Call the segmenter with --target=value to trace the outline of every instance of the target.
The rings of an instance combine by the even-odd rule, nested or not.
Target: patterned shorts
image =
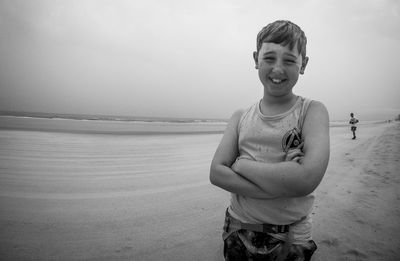
[[[255,261],[259,260],[266,261],[309,261],[314,252],[317,248],[316,243],[312,240],[300,245],[292,244],[289,246],[285,246],[285,242],[275,238],[266,233],[249,231],[242,229],[231,233],[224,241],[224,256],[226,261]],[[250,239],[251,246],[257,249],[270,249],[265,253],[252,253],[244,243],[243,238]],[[245,241],[247,245],[250,243]]]

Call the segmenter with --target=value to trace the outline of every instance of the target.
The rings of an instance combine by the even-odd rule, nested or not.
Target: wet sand
[[[209,184],[208,175],[210,161],[222,134],[202,134],[134,135],[89,134],[0,129],[0,260],[222,260],[222,248],[221,233],[224,211],[229,201],[229,194]],[[317,191],[317,199],[313,213],[314,225],[314,239],[319,247],[313,260],[396,260],[400,253],[400,162],[400,125],[396,123],[363,125],[358,128],[358,140],[351,140],[351,134],[347,127],[331,127],[331,158],[327,173]]]

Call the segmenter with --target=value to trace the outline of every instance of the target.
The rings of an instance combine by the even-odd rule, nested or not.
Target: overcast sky
[[[252,58],[256,35],[263,26],[277,19],[291,20],[303,28],[308,39],[307,54],[310,58],[305,74],[300,77],[293,91],[298,95],[321,101],[327,106],[332,120],[347,119],[352,110],[360,120],[371,120],[394,117],[400,113],[400,0],[256,0],[252,1],[234,0],[204,0],[200,1],[176,0],[46,0],[0,0],[0,110],[118,115],[172,117],[229,118],[236,109],[246,107],[261,99],[263,93]]]

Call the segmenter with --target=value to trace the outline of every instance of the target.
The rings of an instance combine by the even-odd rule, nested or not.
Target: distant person
[[[352,138],[353,140],[356,139],[356,133],[355,135],[357,127],[356,124],[360,121],[354,117],[354,113],[350,113],[350,118],[351,116],[349,123],[351,126],[351,130],[353,134],[353,138]]]
[[[275,21],[262,29],[257,36],[257,50],[252,54],[264,92],[262,99],[246,109],[236,111],[232,116],[213,158],[210,169],[210,180],[212,184],[232,193],[230,204],[226,211],[223,235],[225,260],[309,260],[317,247],[311,236],[312,225],[310,216],[315,196],[313,192],[323,178],[329,159],[329,116],[326,108],[322,103],[295,95],[292,91],[300,75],[304,73],[308,60],[306,53],[306,36],[299,26],[289,21]]]

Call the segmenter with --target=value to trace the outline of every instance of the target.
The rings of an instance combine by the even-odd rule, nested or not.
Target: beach
[[[222,260],[222,231],[224,212],[229,203],[230,194],[209,184],[209,166],[216,148],[222,136],[223,125],[212,123],[198,131],[199,123],[191,123],[183,128],[177,123],[166,125],[158,123],[159,128],[152,132],[147,124],[137,123],[136,133],[124,125],[116,125],[110,129],[95,132],[84,124],[82,128],[71,127],[65,131],[65,127],[57,124],[57,129],[47,128],[31,119],[33,128],[23,128],[14,122],[0,125],[0,160],[0,260]],[[313,238],[319,247],[312,260],[399,260],[400,253],[400,123],[394,122],[358,125],[357,140],[351,140],[352,136],[348,126],[331,127],[331,155],[327,172],[316,192],[316,200],[312,215],[314,226]],[[99,121],[94,129],[99,130]]]

